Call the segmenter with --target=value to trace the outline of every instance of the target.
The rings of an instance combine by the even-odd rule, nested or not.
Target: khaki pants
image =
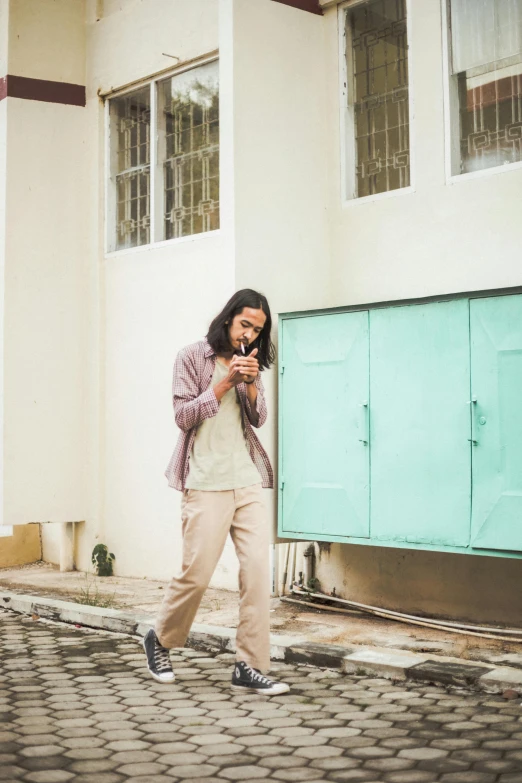
[[[232,538],[239,561],[239,622],[236,639],[236,658],[264,672],[269,670],[269,590],[268,533],[265,511],[261,496],[261,485],[257,484],[246,488],[226,491],[203,491],[190,489],[183,492],[182,509],[183,556],[181,574],[170,581],[157,617],[156,633],[161,645],[167,648],[184,646],[199,605],[221,555],[229,532]]]

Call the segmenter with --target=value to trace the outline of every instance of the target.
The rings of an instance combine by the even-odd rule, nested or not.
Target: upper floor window
[[[452,174],[460,174],[516,162],[522,160],[522,0],[449,0],[449,13],[451,36],[450,72],[452,153]]]
[[[343,9],[346,47],[345,52],[346,74],[345,84],[346,176],[346,194],[348,198],[364,197],[410,186],[410,160],[407,21],[406,16],[406,0],[372,0],[368,2],[348,6]]]
[[[107,209],[108,249],[112,251],[207,232],[219,228],[219,81],[217,60],[154,82],[109,100],[109,188]]]

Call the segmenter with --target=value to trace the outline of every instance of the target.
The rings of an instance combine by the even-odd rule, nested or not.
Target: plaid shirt
[[[198,427],[205,419],[213,417],[218,413],[220,405],[211,386],[217,355],[206,339],[186,347],[180,351],[175,361],[173,377],[173,402],[176,424],[181,430],[175,450],[165,472],[170,487],[183,491],[189,470],[189,460]],[[246,384],[242,383],[236,387],[242,414],[247,444],[252,460],[260,472],[263,488],[273,488],[273,473],[269,459],[252,428],[262,426],[267,419],[267,411],[262,380],[259,373],[255,381],[257,392],[255,407],[251,406],[247,396]]]

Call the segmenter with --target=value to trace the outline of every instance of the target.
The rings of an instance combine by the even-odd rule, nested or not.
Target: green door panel
[[[467,300],[379,309],[370,312],[371,421],[371,537],[377,541],[399,541],[440,546],[468,547],[470,535],[471,458],[469,397],[470,393],[469,348],[469,306]]]
[[[472,546],[476,548],[512,551],[522,551],[522,296],[501,296],[471,300],[471,363],[472,393],[476,401],[472,406],[473,437],[476,441],[472,456],[473,491],[472,496]]]
[[[282,322],[282,373],[280,385],[280,479],[283,487],[280,499],[282,533],[364,537],[369,536],[369,449],[367,444],[368,416],[369,372],[368,313],[364,311],[287,319]]]

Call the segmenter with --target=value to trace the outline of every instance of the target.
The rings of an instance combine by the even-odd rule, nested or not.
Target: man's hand
[[[227,375],[224,379],[214,386],[214,390],[217,400],[221,401],[226,392],[244,382],[248,383],[249,399],[254,400],[257,393],[255,385],[251,381],[256,378],[259,372],[259,364],[256,355],[259,349],[255,348],[249,356],[233,356],[229,366]]]
[[[249,383],[255,379],[259,373],[259,363],[256,357],[259,349],[255,348],[250,355],[246,356],[239,355],[232,357],[230,368],[238,371],[241,376],[241,380],[237,383],[244,382]]]

